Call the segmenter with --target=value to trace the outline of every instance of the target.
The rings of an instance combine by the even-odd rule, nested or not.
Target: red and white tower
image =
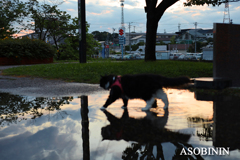
[[[231,23],[229,9],[229,3],[228,0],[225,4],[224,12],[223,23]]]
[[[124,0],[120,0],[121,4],[121,10],[122,8],[121,13],[121,24],[123,28],[124,26],[124,3],[123,5]]]

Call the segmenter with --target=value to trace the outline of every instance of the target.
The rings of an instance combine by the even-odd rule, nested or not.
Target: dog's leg
[[[121,90],[118,86],[114,86],[114,88],[113,86],[110,92],[110,94],[106,102],[105,103],[100,109],[103,111],[111,104],[117,100],[119,97],[120,99],[121,94]]]
[[[126,98],[122,98],[124,105],[120,108],[124,109],[127,109],[128,101],[128,99]]]
[[[156,98],[161,99],[162,99],[162,100],[165,105],[164,104],[164,109],[167,109],[169,104],[167,94],[163,91],[165,90],[160,89],[156,92],[156,96],[155,94]]]
[[[145,102],[147,103],[145,108],[142,108],[142,111],[146,111],[150,109],[155,101],[155,97],[151,97],[150,99]]]

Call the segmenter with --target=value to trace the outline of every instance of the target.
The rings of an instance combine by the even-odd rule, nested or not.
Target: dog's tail
[[[190,78],[188,77],[182,76],[184,77],[170,78],[162,77],[162,86],[165,87],[171,87],[183,85],[191,82]]]

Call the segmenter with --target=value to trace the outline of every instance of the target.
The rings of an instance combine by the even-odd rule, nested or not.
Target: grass
[[[116,61],[101,61],[99,62],[95,61],[88,63],[84,64],[76,63],[64,63],[44,64],[40,65],[24,66],[3,70],[3,75],[26,76],[47,78],[50,79],[62,79],[66,81],[82,82],[86,83],[90,83],[94,84],[99,83],[100,77],[101,75],[110,74],[120,75],[129,74],[147,73],[160,74],[164,76],[171,77],[183,76],[188,76],[192,78],[197,77],[212,77],[212,73],[213,67],[212,63],[204,62],[173,61],[169,60],[150,62],[145,62],[142,60],[137,61],[124,61],[120,62]]]

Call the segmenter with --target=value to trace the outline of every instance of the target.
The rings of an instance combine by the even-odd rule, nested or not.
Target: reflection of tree
[[[173,159],[180,159],[184,157],[179,154],[183,147],[187,147],[191,146],[187,143],[191,135],[171,131],[163,127],[166,125],[168,117],[168,110],[165,110],[164,117],[157,117],[157,115],[151,112],[146,112],[147,116],[143,118],[139,119],[134,119],[136,118],[129,117],[127,108],[125,109],[123,114],[121,118],[116,117],[107,111],[104,111],[110,124],[102,128],[102,134],[103,140],[116,140],[135,141],[124,150],[122,155],[122,159],[141,159],[139,160],[146,159],[150,159],[148,160],[155,159],[164,159],[164,156],[162,147],[162,143],[166,142],[170,142],[176,147],[175,154]],[[190,159],[193,159],[192,155],[188,155]]]
[[[199,140],[208,141],[212,141],[213,132],[213,128],[212,126],[213,120],[211,119],[206,119],[198,117],[188,117],[187,119],[191,126],[191,124],[200,124],[202,128],[202,132],[201,130],[197,130],[197,136],[201,139]]]
[[[31,119],[34,119],[43,115],[43,110],[48,111],[52,111],[56,110],[59,111],[61,110],[60,106],[64,104],[69,104],[69,103],[73,98],[74,97],[69,97],[53,98],[55,97],[47,98],[42,98],[44,97],[39,98],[27,97],[25,96],[13,95],[6,93],[0,93],[0,115],[1,121],[0,119],[0,124],[2,127],[5,123],[6,124],[8,125],[12,123],[16,123],[27,119],[25,115],[31,115]],[[64,113],[57,113],[60,114],[62,118]]]

